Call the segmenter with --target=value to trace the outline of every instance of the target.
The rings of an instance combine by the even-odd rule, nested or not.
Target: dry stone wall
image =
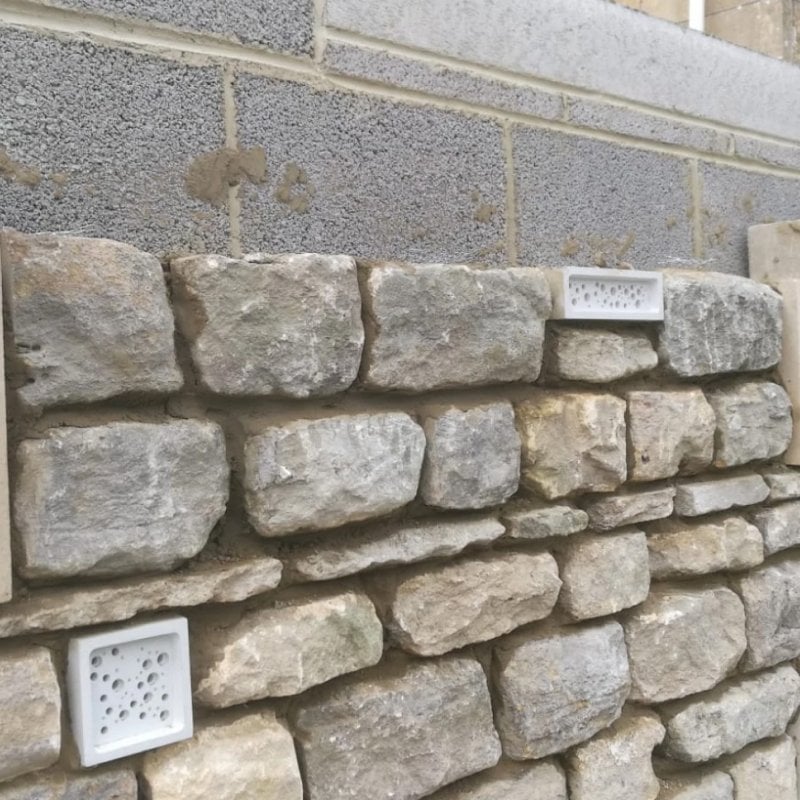
[[[345,800],[797,800],[796,746],[800,738],[800,473],[779,463],[791,435],[790,400],[772,375],[781,353],[781,298],[770,289],[733,275],[664,271],[666,317],[662,325],[551,322],[549,285],[540,269],[360,262],[343,255],[190,256],[165,263],[118,242],[6,231],[0,242],[7,299],[15,598],[0,609],[0,800]],[[99,625],[156,617],[170,609],[190,618],[196,732],[193,739],[88,771],[78,766],[64,691],[65,648],[70,636]]]

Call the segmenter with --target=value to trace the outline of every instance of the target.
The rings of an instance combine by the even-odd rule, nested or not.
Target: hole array
[[[634,312],[643,309],[647,306],[649,298],[648,286],[640,281],[608,278],[570,280],[569,291],[569,304],[576,309],[581,309]]]

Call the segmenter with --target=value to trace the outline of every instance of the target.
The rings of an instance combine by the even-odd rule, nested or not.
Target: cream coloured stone
[[[723,767],[733,780],[735,800],[798,800],[798,787],[796,761],[797,755],[794,743],[791,737],[785,735],[752,745],[723,762]]]
[[[138,800],[138,787],[135,773],[130,769],[113,769],[83,773],[67,773],[55,771],[38,772],[12,782],[0,784],[0,800]]]
[[[724,477],[677,483],[674,505],[675,513],[681,516],[697,516],[755,504],[765,500],[770,491],[761,475],[739,475],[731,477]]]
[[[673,511],[674,488],[669,486],[653,489],[629,491],[622,491],[607,497],[599,497],[583,501],[582,506],[589,516],[589,524],[593,530],[604,531],[635,524],[669,517]]]
[[[568,800],[566,781],[563,769],[554,760],[546,759],[535,762],[503,762],[496,767],[473,777],[466,778],[430,796],[428,800]]]
[[[696,772],[685,773],[662,780],[662,788],[657,800],[735,800],[733,792],[733,781],[727,773],[714,771],[714,772]]]

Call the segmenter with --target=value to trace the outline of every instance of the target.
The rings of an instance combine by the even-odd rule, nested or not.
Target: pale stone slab
[[[138,787],[135,773],[129,769],[119,769],[111,771],[80,773],[46,772],[23,778],[13,782],[0,784],[0,800],[138,800]]]
[[[514,762],[504,761],[496,767],[473,777],[467,778],[430,796],[428,800],[568,800],[566,780],[563,769],[553,760],[548,759],[532,763]]]
[[[599,624],[565,628],[549,633],[513,637],[495,647],[493,678],[496,691],[496,721],[506,755],[514,759],[534,759],[560,752],[588,739],[618,718],[630,689],[630,677],[623,631],[618,623],[611,621]]]
[[[550,537],[559,537],[568,536],[585,530],[588,525],[588,513],[567,503],[548,505],[530,502],[504,506],[499,515],[507,530],[505,538],[510,542],[517,540],[535,540]]]
[[[594,498],[582,502],[582,506],[588,515],[590,527],[594,530],[604,531],[668,517],[673,513],[674,487],[668,486],[660,488],[634,491],[622,491],[611,496]]]
[[[736,800],[798,800],[798,786],[796,762],[797,755],[792,737],[781,736],[776,739],[752,745],[724,762],[724,767],[733,780]]]
[[[689,482],[681,482],[677,484],[674,505],[676,515],[692,517],[755,504],[766,499],[770,491],[761,475],[739,475],[741,476],[716,478]]]
[[[800,544],[800,501],[795,501],[768,508],[762,509],[749,515],[751,520],[760,532],[763,538],[765,554],[770,555],[775,553]]]
[[[391,663],[362,676],[313,690],[298,701],[291,718],[304,765],[308,800],[336,800],[389,797],[395,800],[415,800],[459,779],[494,766],[501,755],[500,744],[493,725],[491,704],[485,674],[477,661],[464,656],[451,656],[433,661]]]
[[[382,574],[371,579],[369,585],[392,637],[404,650],[421,655],[439,655],[475,642],[486,641],[507,633],[522,625],[547,617],[555,605],[561,585],[555,560],[550,554],[503,553],[477,556],[441,565],[413,567],[396,573]]]
[[[800,471],[786,467],[776,466],[765,468],[761,473],[770,490],[769,501],[774,502],[800,498]]]
[[[410,502],[416,495],[425,447],[425,436],[422,428],[405,413],[391,412],[296,421],[249,438],[245,444],[245,501],[250,520],[257,532],[266,537],[337,527],[343,524],[386,514]]]
[[[712,772],[708,773],[689,773],[663,780],[661,792],[658,796],[658,800],[735,800],[733,782],[728,774],[721,772]]]

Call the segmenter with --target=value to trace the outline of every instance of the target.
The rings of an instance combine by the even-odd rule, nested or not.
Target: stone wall
[[[541,270],[357,261],[345,255],[188,256],[168,262],[114,241],[5,232],[1,250],[8,310],[15,569],[14,600],[0,607],[0,800],[257,800],[418,800],[655,800],[797,800],[795,713],[800,705],[800,474],[779,464],[792,432],[789,399],[772,375],[781,349],[781,297],[745,278],[713,273],[664,271],[666,310],[664,324],[618,325],[550,321],[550,286]],[[171,609],[190,618],[196,732],[194,739],[88,771],[78,767],[64,691],[65,648],[70,636],[105,623],[156,618]]]

